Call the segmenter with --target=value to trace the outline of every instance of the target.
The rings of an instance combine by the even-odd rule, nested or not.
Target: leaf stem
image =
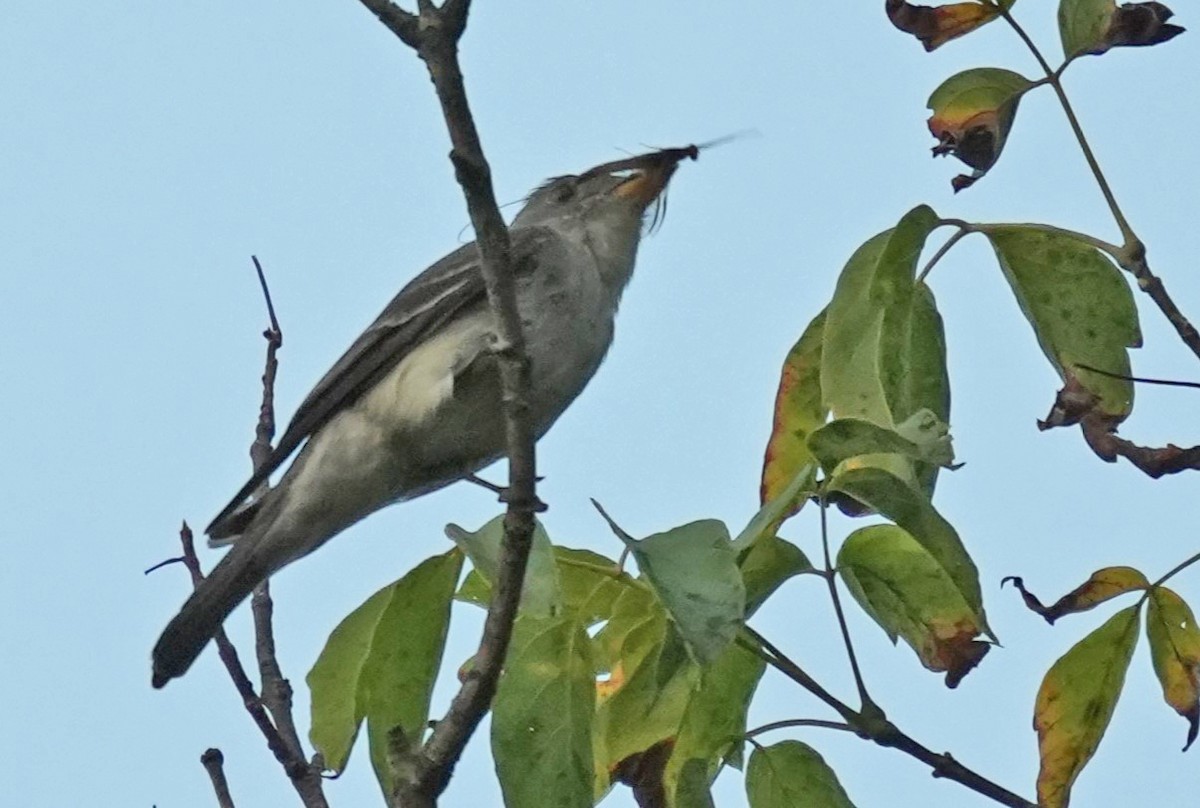
[[[1116,245],[1085,233],[1042,223],[975,223],[955,218],[939,219],[939,226],[954,226],[967,233],[977,233],[988,234],[1004,229],[1019,228],[1068,237],[1087,244],[1107,254],[1119,263],[1124,259],[1124,250]],[[939,254],[934,258],[940,258]]]
[[[922,269],[916,279],[918,283],[924,282],[926,278],[938,262],[964,237],[973,231],[967,227],[960,226],[958,230],[944,243],[939,248]]]
[[[837,588],[835,569],[831,557],[827,521],[828,502],[823,495],[819,498],[821,539],[826,575],[826,581],[835,612],[862,706],[864,711],[874,708],[874,703],[868,693],[856,656]]]
[[[850,732],[854,732],[854,728],[847,723],[815,719],[787,719],[768,723],[750,730],[745,734],[744,739],[748,741],[759,735],[769,732],[787,728],[800,727],[815,727]]]

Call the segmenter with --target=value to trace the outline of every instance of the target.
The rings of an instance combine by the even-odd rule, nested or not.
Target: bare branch
[[[470,0],[447,0],[439,7],[425,1],[418,3],[418,15],[407,14],[389,2],[361,0],[401,41],[413,48],[426,65],[440,103],[452,146],[450,158],[463,191],[476,237],[489,304],[496,321],[493,349],[498,361],[503,393],[509,478],[500,564],[479,647],[472,666],[446,714],[408,764],[393,767],[397,782],[395,802],[403,806],[432,806],[446,786],[463,749],[491,704],[512,633],[533,534],[535,512],[541,507],[536,495],[535,440],[529,417],[530,370],[516,300],[509,235],[495,199],[490,172],[468,102],[458,57],[458,42],[466,28]]]
[[[235,808],[228,786],[223,767],[223,753],[218,748],[209,748],[202,755],[200,759],[210,778],[215,792],[219,808]]]

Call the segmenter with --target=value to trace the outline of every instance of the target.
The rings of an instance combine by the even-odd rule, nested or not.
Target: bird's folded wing
[[[469,243],[437,262],[408,283],[316,385],[299,407],[270,456],[205,530],[211,536],[229,535],[221,526],[242,504],[303,442],[343,409],[348,406],[399,363],[411,350],[466,309],[483,304],[486,294],[476,243]],[[553,235],[542,228],[522,228],[511,231],[513,266],[517,273],[532,272],[537,264],[533,260],[538,244]]]

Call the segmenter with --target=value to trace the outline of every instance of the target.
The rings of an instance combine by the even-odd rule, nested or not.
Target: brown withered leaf
[[[1064,615],[1086,611],[1119,595],[1148,588],[1150,584],[1141,571],[1125,566],[1115,566],[1100,569],[1093,573],[1086,582],[1062,597],[1048,608],[1034,595],[1026,589],[1022,577],[1010,576],[1002,579],[1001,585],[1010,582],[1019,590],[1027,607],[1042,617],[1051,624]]]
[[[1169,8],[1160,2],[1129,3],[1118,7],[1112,18],[1106,38],[1110,46],[1149,46],[1167,41],[1184,32],[1184,27],[1166,23],[1175,13]]]
[[[1037,421],[1038,430],[1045,431],[1052,428],[1075,425],[1094,410],[1100,399],[1095,393],[1083,386],[1079,379],[1072,372],[1067,371],[1068,376],[1066,385],[1058,391],[1054,404],[1045,419]]]
[[[612,780],[628,786],[632,789],[634,797],[640,808],[667,808],[668,804],[664,779],[665,769],[674,747],[675,738],[667,738],[640,752],[629,756],[617,763],[610,772]]]
[[[963,36],[997,18],[1001,14],[998,7],[976,2],[961,2],[933,7],[916,5],[900,0],[887,0],[886,9],[889,19],[901,31],[911,34],[921,41],[927,51],[931,51],[951,40]]]

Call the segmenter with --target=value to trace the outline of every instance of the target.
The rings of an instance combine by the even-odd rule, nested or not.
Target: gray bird
[[[211,545],[232,544],[232,549],[196,589],[164,631],[153,650],[153,685],[158,688],[187,670],[229,614],[262,581],[379,508],[430,492],[475,473],[505,455],[505,431],[498,371],[490,347],[494,329],[475,243],[470,243],[438,261],[405,286],[306,397],[269,458],[206,529]],[[536,437],[542,436],[586,386],[602,362],[612,342],[619,299],[632,274],[647,209],[655,203],[656,222],[666,197],[661,196],[681,159],[698,156],[694,147],[662,150],[597,166],[581,174],[552,178],[533,192],[509,229],[519,306],[531,367],[530,412]],[[299,453],[276,486],[256,497],[268,479],[299,448]]]

